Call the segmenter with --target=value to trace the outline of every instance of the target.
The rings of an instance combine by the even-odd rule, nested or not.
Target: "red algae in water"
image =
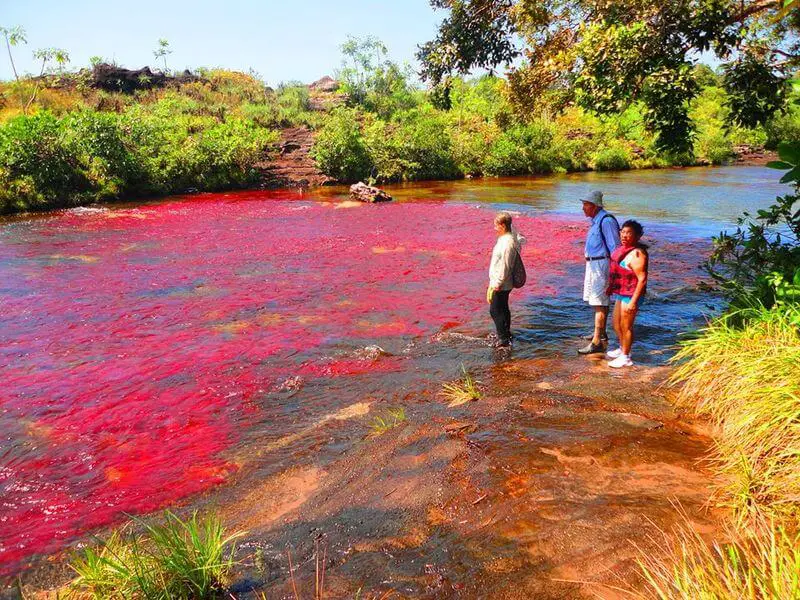
[[[208,196],[203,202],[175,202],[132,209],[66,212],[41,220],[19,223],[0,229],[0,345],[0,408],[5,441],[0,456],[0,575],[14,573],[32,555],[55,551],[80,535],[130,513],[151,511],[224,481],[237,467],[225,460],[225,451],[237,442],[256,401],[277,382],[299,374],[306,379],[350,376],[403,370],[402,357],[355,358],[340,353],[343,346],[354,349],[389,338],[428,336],[447,327],[487,318],[484,296],[489,255],[494,241],[491,211],[467,204],[415,203],[338,209],[331,203],[230,201]],[[581,229],[571,219],[519,217],[514,222],[530,241],[524,252],[530,278],[521,295],[550,295],[565,263],[580,258]],[[537,260],[540,255],[559,256],[560,260]]]

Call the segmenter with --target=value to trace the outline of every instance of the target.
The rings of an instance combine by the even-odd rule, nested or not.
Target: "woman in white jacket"
[[[498,238],[493,250],[489,270],[489,286],[487,290],[487,301],[490,305],[490,314],[495,324],[498,339],[494,347],[511,347],[511,315],[509,305],[509,296],[513,286],[512,275],[514,263],[525,239],[512,228],[512,216],[504,211],[497,214],[494,220],[494,227]]]

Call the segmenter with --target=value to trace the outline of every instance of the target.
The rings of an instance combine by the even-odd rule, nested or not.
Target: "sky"
[[[218,67],[242,71],[253,69],[270,85],[293,80],[309,83],[325,75],[332,75],[341,62],[340,46],[348,36],[375,36],[387,45],[391,59],[416,65],[414,58],[417,45],[432,39],[444,14],[433,10],[427,0],[262,0],[228,0],[224,2],[204,0],[140,0],[128,3],[91,0],[0,0],[0,27],[23,26],[29,43],[12,48],[18,72],[38,73],[40,66],[32,57],[34,49],[55,47],[66,50],[70,56],[69,68],[73,70],[89,65],[90,56],[99,56],[130,69],[155,65],[154,52],[160,38],[166,38],[173,53],[166,58],[169,68],[175,70],[199,67]],[[0,80],[12,79],[13,75],[3,44],[0,48]]]

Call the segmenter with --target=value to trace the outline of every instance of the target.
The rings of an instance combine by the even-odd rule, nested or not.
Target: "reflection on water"
[[[103,210],[79,209],[45,217],[16,219],[0,227],[0,365],[3,445],[0,451],[0,573],[12,573],[29,555],[55,550],[82,533],[118,518],[122,512],[147,512],[223,481],[255,457],[282,465],[309,443],[296,433],[348,405],[374,399],[398,401],[429,392],[464,366],[483,367],[496,358],[485,344],[490,325],[484,298],[488,260],[493,241],[491,201],[518,212],[515,222],[530,240],[524,252],[529,274],[528,286],[512,295],[517,358],[573,351],[590,327],[590,314],[580,301],[582,279],[582,239],[586,227],[576,197],[599,186],[620,218],[635,215],[645,221],[652,259],[651,294],[641,312],[635,358],[646,365],[665,361],[679,332],[691,328],[716,301],[696,289],[708,234],[729,223],[741,209],[767,203],[777,192],[770,172],[760,169],[721,169],[417,184],[392,189],[399,202],[381,206],[346,204],[337,189],[298,193],[234,193]]]

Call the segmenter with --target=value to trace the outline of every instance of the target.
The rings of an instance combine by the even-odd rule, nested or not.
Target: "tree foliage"
[[[778,302],[800,302],[800,208],[800,143],[781,143],[778,148],[780,160],[768,164],[769,167],[787,171],[779,181],[795,185],[794,191],[778,198],[769,208],[758,210],[755,215],[746,213],[739,219],[737,228],[733,233],[723,232],[714,239],[714,250],[706,268],[730,295],[735,304],[750,304],[755,301],[769,307]]]
[[[440,26],[437,37],[419,48],[423,78],[436,86],[452,73],[467,73],[474,68],[494,68],[501,65],[509,66],[510,98],[518,112],[528,115],[546,102],[559,108],[573,102],[599,114],[614,114],[637,100],[645,102],[647,126],[656,133],[659,148],[686,153],[692,146],[693,126],[688,118],[689,104],[698,92],[695,67],[700,52],[713,52],[724,64],[725,84],[730,96],[729,122],[748,126],[764,123],[783,103],[785,78],[800,57],[796,33],[800,24],[800,10],[793,0],[666,0],[659,2],[640,0],[431,0],[432,5],[449,13]]]

